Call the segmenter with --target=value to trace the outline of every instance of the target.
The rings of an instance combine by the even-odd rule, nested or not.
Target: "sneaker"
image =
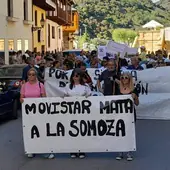
[[[29,158],[33,158],[34,156],[34,154],[27,154],[28,159]]]
[[[119,153],[117,157],[116,155],[116,160],[122,160],[123,158],[123,153]]]
[[[73,158],[77,158],[77,154],[73,153],[70,154],[71,158],[75,159]]]
[[[84,153],[80,153],[79,156],[80,159],[84,159],[85,158],[85,154]]]
[[[127,161],[133,161],[133,157],[129,152],[127,155]]]
[[[53,154],[48,154],[50,155],[46,158],[50,159],[54,159],[55,157],[55,155]]]

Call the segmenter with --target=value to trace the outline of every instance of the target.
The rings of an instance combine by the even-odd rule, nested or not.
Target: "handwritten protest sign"
[[[159,68],[156,68],[143,70],[143,71],[128,70],[124,70],[122,71],[129,72],[130,72],[133,77],[136,86],[140,95],[139,100],[140,100],[140,104],[138,108],[137,109],[137,117],[141,119],[163,119],[170,120],[169,108],[169,104],[165,105],[170,99],[170,92],[169,83],[170,85],[169,77],[170,67],[163,67]],[[65,86],[69,81],[72,70],[67,71],[66,74],[63,70],[58,71],[55,69],[50,70],[49,68],[46,69],[45,78],[45,85],[48,98],[49,97],[63,96],[64,92],[64,88]],[[87,70],[92,79],[93,83],[93,92],[94,96],[98,95],[102,95],[102,94],[98,92],[97,85],[97,80],[102,71],[101,69],[91,69],[87,69]],[[61,76],[62,72],[64,74]],[[57,75],[59,74],[60,76]]]
[[[105,57],[107,52],[106,46],[98,46],[98,58],[102,60],[103,60],[103,57]]]
[[[125,53],[126,55],[127,49],[128,47],[124,44],[117,43],[113,41],[109,41],[106,47],[107,47],[107,53],[108,53],[112,55],[117,55],[119,53],[120,54],[120,58],[125,58]]]
[[[26,153],[59,153],[82,152],[118,152],[135,151],[136,149],[135,127],[134,122],[134,106],[133,101],[130,95],[125,96],[99,97],[92,97],[86,98],[82,97],[58,98],[52,98],[24,99],[24,102],[22,106],[23,125],[24,143]]]

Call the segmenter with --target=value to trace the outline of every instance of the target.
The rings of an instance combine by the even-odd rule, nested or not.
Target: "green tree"
[[[86,32],[81,36],[80,36],[78,40],[78,44],[79,48],[83,48],[83,44],[87,42],[90,42],[90,37],[88,33]]]
[[[124,43],[128,43],[128,44],[133,42],[135,38],[137,35],[138,34],[134,31],[129,29],[115,29],[112,34],[112,37],[114,41]]]
[[[134,29],[139,28],[143,25],[152,20],[152,19],[157,21],[166,26],[170,26],[170,11],[167,10],[170,8],[169,1],[170,0],[161,0],[161,4],[156,4],[149,0],[101,0],[76,0],[77,5],[75,6],[79,13],[80,19],[80,27],[83,31],[84,29],[84,23],[88,28],[88,32],[91,39],[98,37],[102,39],[105,38],[110,38],[109,34],[110,30],[116,29],[119,28]]]

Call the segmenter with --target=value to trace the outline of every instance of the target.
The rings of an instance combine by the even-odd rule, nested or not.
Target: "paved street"
[[[57,154],[56,159],[52,160],[47,160],[43,158],[39,157],[34,158],[30,159],[24,156],[22,137],[21,118],[20,119],[13,121],[0,122],[0,170],[47,170],[170,170],[170,158],[169,154],[170,146],[170,121],[141,120],[137,122],[137,146],[138,150],[135,154],[135,160],[132,162],[128,162],[124,160],[120,162],[115,160],[115,154],[89,154],[87,159],[81,160],[74,160],[70,159],[68,155]]]

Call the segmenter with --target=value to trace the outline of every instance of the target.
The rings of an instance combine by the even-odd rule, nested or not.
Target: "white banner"
[[[170,67],[162,67],[158,68],[148,69],[141,71],[130,71],[135,81],[135,83],[140,94],[139,101],[140,99],[140,104],[138,108],[137,109],[137,117],[141,119],[163,119],[170,120],[169,108],[169,104],[166,104],[169,102],[170,98],[170,89],[169,87],[170,81],[169,77]],[[45,85],[48,98],[49,97],[63,96],[64,85],[69,82],[70,77],[72,70],[65,72],[61,70],[49,69],[50,68],[46,69],[45,80]],[[98,78],[102,71],[103,70],[97,69],[87,69],[88,72],[92,79],[93,83],[93,87],[94,95],[98,94],[97,90],[97,86],[96,83]]]
[[[27,153],[54,153],[89,152],[120,152],[135,151],[136,149],[135,125],[134,120],[134,106],[133,101],[130,95],[123,96],[101,97],[92,97],[86,98],[82,97],[58,98],[40,98],[24,99],[24,103],[22,105],[22,112],[23,128],[25,151]]]
[[[107,47],[107,53],[108,53],[112,55],[118,55],[116,54],[120,53],[120,58],[125,58],[125,55],[127,51],[128,47],[124,44],[117,43],[113,41],[109,41],[106,47]]]
[[[64,89],[66,85],[66,84],[70,82],[70,78],[72,71],[73,70],[65,71],[52,68],[47,68],[45,71],[45,86],[46,92],[48,97],[60,97],[64,95]],[[92,79],[93,83],[93,90],[95,93],[96,95],[97,89],[97,81],[99,77],[100,74],[102,73],[103,69],[95,69],[89,68],[91,69],[87,69],[88,73]],[[100,93],[97,94],[101,95]]]
[[[138,49],[136,48],[127,47],[127,54],[130,55],[136,55],[138,53]]]

